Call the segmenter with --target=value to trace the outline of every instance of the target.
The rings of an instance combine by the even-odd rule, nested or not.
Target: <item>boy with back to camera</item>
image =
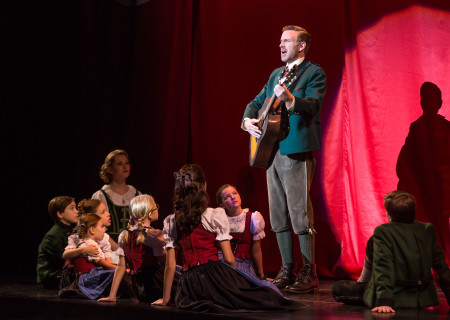
[[[437,242],[434,228],[432,224],[415,221],[416,205],[414,197],[409,193],[397,190],[385,195],[384,202],[388,222],[375,228],[373,236],[369,239],[368,244],[366,261],[373,261],[372,272],[367,278],[368,282],[360,281],[337,281],[332,289],[333,296],[338,301],[347,303],[361,300],[375,312],[388,313],[395,312],[394,308],[422,308],[439,304],[435,283],[431,269],[433,269],[438,277],[438,282],[450,306],[450,271],[441,248]],[[362,272],[367,275],[367,269]],[[365,265],[364,269],[369,266]]]

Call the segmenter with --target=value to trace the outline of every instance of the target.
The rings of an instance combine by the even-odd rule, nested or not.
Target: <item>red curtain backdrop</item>
[[[449,12],[439,2],[432,6],[409,1],[385,2],[333,1],[304,2],[294,1],[241,1],[237,0],[207,1],[151,1],[135,7],[107,1],[93,9],[90,1],[85,2],[84,12],[88,13],[83,38],[91,42],[84,46],[84,81],[95,85],[82,85],[87,97],[98,97],[89,109],[102,108],[107,120],[102,119],[99,124],[107,132],[121,124],[126,129],[118,132],[124,146],[133,156],[133,182],[145,192],[153,194],[162,205],[161,218],[171,213],[172,173],[187,162],[199,163],[206,172],[211,205],[215,206],[215,192],[221,184],[230,183],[236,185],[242,194],[244,205],[262,213],[266,221],[266,238],[263,242],[264,265],[267,272],[277,272],[281,262],[275,236],[270,229],[265,171],[248,165],[248,135],[239,128],[245,106],[261,89],[273,69],[281,65],[278,45],[282,25],[293,24],[304,26],[312,35],[312,45],[307,58],[320,64],[328,74],[328,92],[322,109],[323,131],[323,150],[316,153],[318,164],[312,192],[316,218],[317,240],[317,260],[320,274],[324,277],[356,277],[361,269],[365,253],[365,243],[376,225],[386,222],[383,206],[383,195],[397,188],[396,162],[411,125],[421,114],[419,90],[424,81],[434,82],[442,91],[444,102],[440,114],[446,116],[450,83],[446,76],[449,65]],[[428,212],[421,216],[422,221],[432,221],[433,214],[444,216],[443,212]],[[103,91],[96,95],[97,76],[103,74]],[[123,109],[123,117],[118,118],[107,111]],[[441,235],[448,222],[437,227]],[[107,8],[108,18],[99,18]],[[297,242],[295,248],[298,257],[299,250]]]
[[[377,225],[387,222],[383,205],[383,196],[396,188],[414,193],[418,203],[417,220],[431,222],[435,225],[441,245],[445,248],[448,238],[450,158],[450,124],[447,120],[450,114],[449,105],[450,82],[448,76],[450,65],[450,13],[434,8],[415,5],[384,15],[369,25],[356,31],[356,42],[347,48],[341,86],[333,106],[329,122],[324,132],[323,165],[323,189],[333,230],[341,246],[341,263],[345,270],[356,277],[364,260],[366,242]],[[433,82],[442,90],[443,106],[438,113],[443,116],[419,126],[411,126],[423,113],[420,102],[420,88],[425,81]],[[399,158],[403,145],[405,154]],[[411,137],[407,142],[409,146],[404,142],[407,136]],[[401,171],[399,178],[396,169]]]
[[[29,4],[19,1],[4,6],[8,16],[3,20],[9,45],[5,45],[7,82],[5,96],[14,106],[6,110],[4,129],[9,140],[3,146],[10,154],[5,176],[13,193],[9,203],[22,203],[4,211],[27,214],[30,230],[23,235],[25,243],[34,243],[19,256],[16,272],[34,268],[38,242],[53,223],[46,215],[48,201],[56,195],[69,194],[79,200],[89,197],[102,186],[98,171],[107,153],[116,148],[126,149],[130,156],[132,171],[128,182],[144,193],[152,194],[161,207],[157,228],[172,210],[173,172],[189,161],[200,164],[205,169],[212,206],[216,206],[214,194],[221,184],[235,184],[242,195],[244,206],[261,212],[266,221],[266,238],[262,241],[265,272],[276,273],[282,264],[275,237],[270,228],[265,171],[248,165],[249,134],[239,129],[245,106],[264,86],[272,70],[282,65],[278,46],[282,27],[291,24],[303,26],[313,35],[307,58],[321,65],[327,74],[328,89],[322,109],[323,149],[315,153],[317,168],[311,191],[317,232],[316,255],[320,277],[356,277],[362,268],[366,241],[378,224],[386,222],[382,196],[399,186],[415,194],[418,201],[418,220],[434,222],[441,243],[450,257],[447,241],[450,191],[449,136],[448,128],[450,85],[450,3],[446,0],[335,0],[300,1],[296,0],[168,0],[130,1],[96,0],[54,2],[49,0]],[[434,82],[442,92],[443,103],[438,116],[423,120],[419,91],[425,81]],[[300,257],[297,241],[296,256]]]

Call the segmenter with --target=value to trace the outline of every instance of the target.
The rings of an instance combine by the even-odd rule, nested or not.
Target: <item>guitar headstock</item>
[[[287,84],[287,88],[293,81],[295,81],[297,73],[298,67],[298,65],[294,65],[294,67],[290,69],[286,75],[285,74],[284,81],[280,84]]]

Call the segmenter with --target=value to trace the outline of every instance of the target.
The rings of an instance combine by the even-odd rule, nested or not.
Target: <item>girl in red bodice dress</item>
[[[166,305],[170,303],[171,289],[176,267],[176,260],[175,249],[180,254],[183,265],[183,270],[177,288],[174,301],[177,308],[205,312],[215,312],[275,310],[298,310],[304,305],[286,298],[278,291],[265,285],[256,277],[246,276],[235,269],[236,263],[230,244],[229,226],[226,214],[223,208],[208,208],[209,198],[206,192],[206,181],[203,171],[200,166],[193,164],[187,164],[174,174],[176,181],[175,185],[174,206],[175,213],[165,218],[163,233],[166,244],[166,267],[164,281],[163,298],[156,301],[152,305]],[[218,252],[219,248],[223,253],[223,261],[219,260]]]

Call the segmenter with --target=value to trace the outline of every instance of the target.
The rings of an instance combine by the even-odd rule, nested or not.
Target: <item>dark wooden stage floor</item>
[[[322,280],[320,288],[317,293],[305,295],[286,295],[291,298],[302,301],[307,305],[304,309],[293,312],[267,312],[216,314],[205,314],[179,311],[172,307],[156,308],[133,299],[125,299],[115,303],[108,304],[82,299],[62,299],[57,297],[57,292],[43,289],[30,279],[0,279],[0,319],[139,319],[177,319],[188,320],[217,319],[263,319],[289,320],[312,319],[345,319],[349,320],[358,319],[377,319],[381,318],[400,319],[450,319],[449,308],[442,291],[438,290],[440,305],[434,308],[418,310],[399,310],[394,314],[372,314],[369,309],[362,306],[349,306],[335,302],[331,294],[331,287],[334,281],[330,280]]]

